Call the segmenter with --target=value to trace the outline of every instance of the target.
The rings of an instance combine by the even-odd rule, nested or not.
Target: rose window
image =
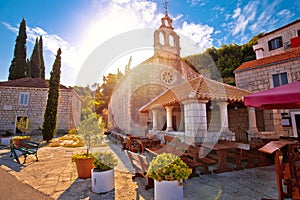
[[[167,84],[169,84],[173,83],[175,79],[174,74],[170,71],[165,71],[163,72],[161,77],[163,81]]]

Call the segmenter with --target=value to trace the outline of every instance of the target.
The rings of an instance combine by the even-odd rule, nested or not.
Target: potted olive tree
[[[101,129],[99,125],[97,116],[94,112],[84,118],[80,123],[78,127],[77,126],[77,131],[81,139],[83,140],[86,147],[86,152],[82,152],[78,153],[72,155],[72,161],[76,163],[78,178],[90,178],[91,176],[91,169],[93,168],[93,164],[94,158],[91,152],[92,139],[93,140],[100,137],[99,136],[101,132]]]
[[[92,178],[92,191],[96,193],[104,193],[110,191],[115,188],[114,187],[114,167],[117,165],[118,161],[112,152],[95,152],[94,154],[93,152],[94,160],[93,164],[96,167],[91,170]]]
[[[147,172],[147,177],[154,179],[154,199],[162,199],[167,200],[176,199],[183,199],[183,180],[187,179],[192,172],[192,170],[177,156],[173,154],[169,153],[163,153],[155,157],[151,162]]]

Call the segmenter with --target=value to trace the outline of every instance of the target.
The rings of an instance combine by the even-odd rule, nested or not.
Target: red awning
[[[273,88],[263,91],[248,95],[244,97],[244,103],[245,105],[257,108],[270,109],[285,109],[300,108],[300,81],[296,81],[296,82]]]

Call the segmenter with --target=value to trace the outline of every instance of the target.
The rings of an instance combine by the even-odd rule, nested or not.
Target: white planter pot
[[[163,181],[159,182],[155,180],[154,183],[154,199],[157,200],[182,200],[184,199],[183,194],[183,185],[179,186],[178,183],[178,181]]]
[[[10,144],[10,139],[12,138],[1,138],[1,144],[7,146],[11,145]]]
[[[111,191],[113,188],[114,190],[114,169],[111,170],[98,172],[95,168],[91,170],[92,189],[92,192],[97,193],[103,193]]]

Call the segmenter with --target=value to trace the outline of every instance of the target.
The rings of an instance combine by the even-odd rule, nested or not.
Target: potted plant
[[[165,200],[170,199],[183,199],[183,180],[187,179],[192,172],[192,170],[177,156],[171,153],[163,153],[156,156],[151,162],[146,175],[148,177],[154,179],[154,199],[163,199]]]
[[[15,136],[10,139],[12,146],[13,144],[15,148],[17,148],[21,146],[22,145],[22,141],[25,140],[30,140],[30,136]]]
[[[92,191],[96,193],[104,193],[110,191],[115,188],[114,187],[114,167],[117,165],[118,161],[112,152],[95,152],[94,154],[93,152],[94,160],[93,164],[96,167],[91,170],[92,178]]]
[[[97,115],[94,113],[87,116],[82,120],[77,128],[77,131],[80,137],[84,142],[86,146],[86,152],[82,152],[75,154],[72,155],[72,161],[76,163],[78,178],[90,178],[91,176],[91,171],[93,167],[93,163],[94,159],[93,155],[91,154],[91,150],[92,140],[94,140],[101,133],[101,129],[99,125]]]

